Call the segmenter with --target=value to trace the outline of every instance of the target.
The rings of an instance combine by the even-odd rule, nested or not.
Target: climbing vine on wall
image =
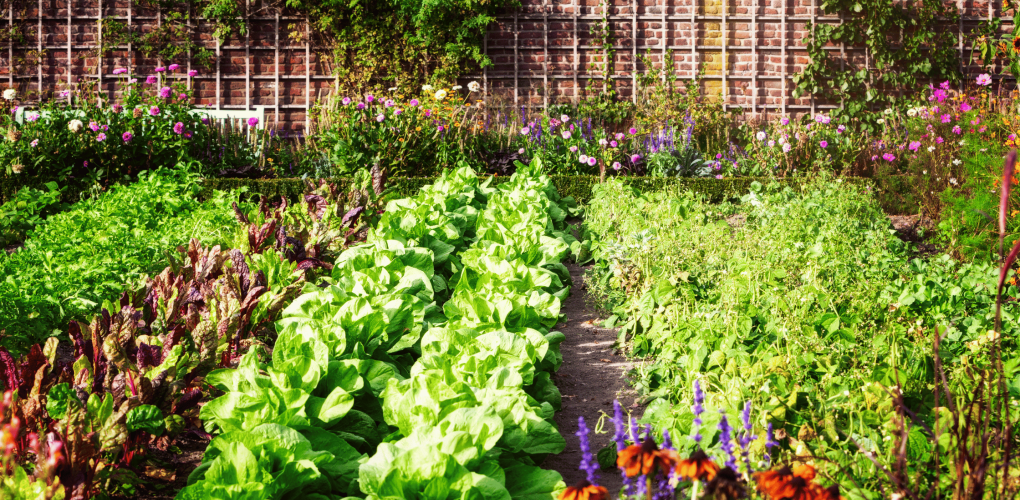
[[[814,24],[806,45],[811,61],[793,79],[796,85],[794,97],[809,94],[843,103],[843,108],[834,114],[854,117],[871,107],[886,106],[898,91],[912,92],[930,80],[958,80],[961,76],[959,56],[956,51],[957,38],[953,31],[945,28],[956,24],[959,14],[955,5],[948,5],[940,0],[922,0],[908,3],[889,0],[828,0],[820,5],[825,15],[843,14],[842,24]],[[826,51],[826,45],[845,43],[847,47],[865,48],[868,55],[838,60],[838,51]]]

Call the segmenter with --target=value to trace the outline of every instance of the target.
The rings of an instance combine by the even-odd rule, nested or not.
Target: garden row
[[[1003,303],[1001,329],[996,324],[996,286],[1000,276],[996,262],[959,263],[945,256],[924,260],[911,258],[911,247],[890,234],[888,221],[867,191],[832,179],[819,179],[798,189],[757,185],[737,203],[710,204],[688,192],[668,191],[642,194],[614,180],[599,186],[586,212],[586,231],[596,263],[589,276],[591,287],[614,314],[607,321],[620,327],[620,339],[633,355],[654,361],[637,372],[637,386],[652,399],[642,421],[668,431],[681,455],[701,447],[748,478],[777,460],[786,463],[812,462],[822,476],[838,483],[847,498],[887,498],[888,491],[952,491],[956,479],[975,466],[968,457],[989,456],[979,448],[992,445],[968,409],[979,409],[994,428],[1009,430],[1008,418],[999,414],[1000,403],[1015,404],[1016,392],[1016,302]],[[727,417],[745,422],[745,435],[736,446]],[[1015,277],[1009,271],[1005,294],[1016,296]],[[997,379],[1010,388],[1005,394],[993,388]],[[1006,362],[996,373],[998,352]],[[964,483],[975,488],[974,476]]]
[[[373,498],[551,498],[564,486],[558,474],[534,466],[546,454],[562,451],[564,443],[551,419],[561,399],[549,376],[561,363],[557,348],[563,334],[548,331],[559,321],[560,299],[568,293],[569,276],[560,262],[568,253],[570,237],[562,232],[566,212],[548,180],[533,165],[495,189],[479,183],[476,174],[466,167],[448,172],[414,198],[392,202],[366,244],[349,249],[337,258],[331,286],[298,297],[283,313],[271,357],[264,362],[255,348],[243,356],[238,367],[214,371],[207,380],[225,393],[201,408],[205,429],[219,433],[178,498],[290,498],[298,495],[349,496]]]

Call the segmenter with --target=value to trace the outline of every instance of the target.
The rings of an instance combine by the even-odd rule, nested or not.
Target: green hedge
[[[748,192],[751,183],[756,181],[766,184],[774,179],[744,178],[719,179],[709,178],[668,178],[646,177],[620,177],[625,183],[642,191],[655,191],[670,187],[688,190],[704,194],[713,201],[719,201],[740,196]],[[203,180],[201,197],[207,197],[215,190],[246,189],[252,199],[262,195],[272,198],[283,196],[294,202],[298,201],[304,190],[304,185],[302,179],[275,179],[263,180],[211,178]],[[551,175],[551,179],[561,196],[572,196],[580,203],[586,203],[591,199],[593,187],[599,182],[598,176],[583,176]],[[413,195],[424,186],[432,183],[434,178],[398,178],[390,180],[399,196],[404,197]],[[776,180],[782,184],[797,186],[804,182],[804,178],[787,178]],[[329,180],[336,183],[344,190],[351,179],[341,178]],[[846,181],[874,185],[872,179],[852,178]],[[496,177],[493,184],[499,184],[509,179],[509,177]]]

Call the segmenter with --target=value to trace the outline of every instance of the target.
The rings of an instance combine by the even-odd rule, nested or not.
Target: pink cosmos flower
[[[886,153],[882,155],[882,158],[887,161],[890,162],[894,161],[896,157],[892,154],[890,153]]]
[[[911,142],[910,142],[908,148],[912,151],[917,152],[921,145],[922,144],[918,141],[913,141]]]
[[[254,127],[259,124],[259,119],[255,117],[252,117],[248,118],[247,123],[249,127]]]
[[[961,130],[960,126],[957,125],[953,127],[952,132],[957,135],[960,135],[962,132],[962,128]]]
[[[572,146],[568,149],[573,153],[576,153],[578,149],[577,146]]]
[[[184,129],[184,124],[181,122],[177,122],[173,127],[173,129],[174,133],[179,135],[183,133]]]
[[[965,102],[960,105],[960,108],[961,112],[966,112],[971,110],[972,106]]]
[[[88,126],[94,132],[98,132],[100,128],[98,123],[94,121],[91,121]]]
[[[101,142],[105,141],[106,137],[106,134],[104,133],[100,133],[96,136],[96,140],[97,142]]]
[[[991,84],[992,80],[989,74],[981,74],[976,78],[976,83],[981,86],[986,86]]]
[[[951,121],[951,117],[949,114],[945,114],[940,116],[941,123],[948,123]]]
[[[936,138],[935,141],[938,144],[942,144],[944,141],[944,139],[940,136]]]

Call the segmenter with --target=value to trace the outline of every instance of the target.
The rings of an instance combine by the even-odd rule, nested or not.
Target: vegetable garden
[[[694,81],[680,89],[664,74],[643,78],[642,100],[627,104],[600,93],[542,110],[509,106],[448,66],[394,87],[361,80],[316,105],[313,132],[295,139],[251,119],[225,121],[193,106],[193,88],[174,80],[185,70],[173,63],[140,82],[119,71],[115,97],[83,83],[51,97],[6,88],[2,97],[0,160],[0,498],[43,500],[105,498],[249,499],[600,500],[609,498],[819,500],[1008,499],[1020,493],[1020,370],[1016,338],[1020,205],[1015,168],[1020,121],[1020,95],[1007,80],[956,75],[867,104],[848,101],[841,110],[760,120],[737,116]],[[983,49],[983,65],[1015,59],[1006,45]]]

